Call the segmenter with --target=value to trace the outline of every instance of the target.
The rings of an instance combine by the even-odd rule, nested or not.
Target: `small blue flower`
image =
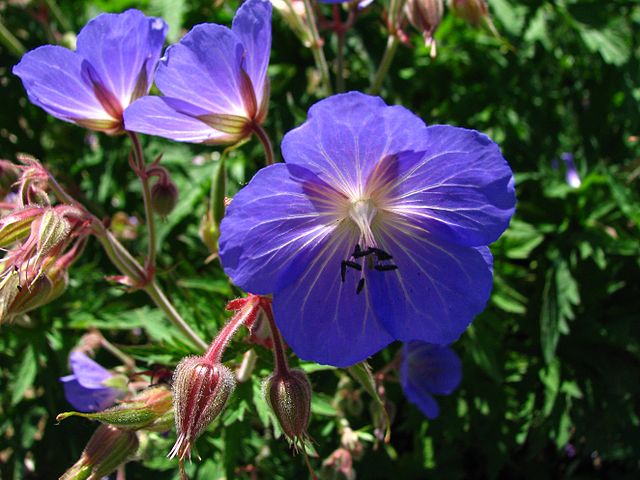
[[[147,93],[153,81],[153,74],[160,55],[168,27],[164,21],[158,18],[148,17],[138,10],[129,10],[120,14],[102,14],[91,20],[80,32],[77,39],[77,50],[73,51],[59,46],[46,45],[26,53],[13,69],[13,73],[21,78],[31,102],[58,118],[92,129],[113,133],[122,132],[123,112],[131,102]]]
[[[487,245],[502,235],[516,207],[512,173],[496,144],[479,132],[443,125],[427,127],[422,120],[401,106],[387,106],[380,98],[352,92],[324,99],[311,108],[307,122],[286,134],[281,145],[286,163],[263,168],[233,199],[221,224],[220,257],[226,273],[243,289],[256,294],[272,294],[276,321],[286,341],[301,358],[344,367],[361,361],[395,340],[449,344],[457,339],[486,304],[492,287],[492,257]]]
[[[566,170],[565,178],[568,185],[576,189],[580,187],[582,182],[577,170],[576,166],[574,162],[574,155],[568,152],[564,152],[561,156],[562,159],[565,164]]]
[[[401,366],[400,370],[401,382],[405,395],[412,403],[416,405],[427,418],[434,419],[439,415],[439,407],[432,394],[449,395],[459,386],[462,375],[462,371],[460,359],[454,351],[448,347],[420,342],[410,342],[403,345]]]
[[[78,411],[87,412],[100,411],[110,407],[123,391],[108,386],[104,383],[113,378],[113,374],[80,351],[73,351],[69,357],[71,368],[73,374],[59,378],[63,384],[66,400]]]

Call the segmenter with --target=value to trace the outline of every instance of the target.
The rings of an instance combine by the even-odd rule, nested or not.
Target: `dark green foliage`
[[[390,445],[375,441],[371,407],[379,404],[344,371],[290,361],[307,372],[314,390],[310,431],[319,457],[310,459],[316,469],[339,445],[345,418],[364,446],[363,457],[353,462],[360,479],[638,478],[640,451],[640,42],[640,7],[633,1],[587,1],[489,0],[493,21],[511,49],[486,30],[475,30],[448,13],[437,32],[438,57],[431,60],[420,36],[411,31],[411,48],[400,46],[381,93],[388,103],[403,104],[430,123],[446,123],[482,130],[498,142],[516,174],[518,209],[508,232],[493,246],[495,279],[492,301],[454,347],[463,360],[463,385],[449,397],[440,397],[441,416],[430,423],[405,398],[392,373],[384,389],[393,422]],[[78,458],[95,425],[74,418],[56,426],[55,414],[69,409],[57,378],[68,373],[67,355],[87,329],[93,326],[135,358],[138,371],[159,364],[173,368],[184,355],[197,353],[142,292],[128,293],[103,278],[117,273],[95,241],[90,242],[82,259],[71,269],[70,287],[61,298],[29,315],[29,321],[0,326],[0,478],[55,479]],[[71,193],[102,219],[120,212],[144,219],[139,183],[127,164],[128,138],[92,134],[51,117],[29,103],[19,80],[9,72],[18,59],[0,44],[0,157],[11,159],[20,151],[39,157]],[[189,324],[209,340],[230,315],[224,304],[239,294],[224,275],[217,261],[204,264],[210,253],[198,237],[198,226],[206,211],[211,179],[220,156],[212,147],[176,144],[150,137],[142,140],[148,160],[164,151],[163,162],[180,192],[180,202],[166,220],[159,222],[159,280]],[[259,478],[305,478],[308,474],[301,455],[294,457],[260,394],[260,381],[273,371],[270,351],[254,346],[260,359],[251,381],[239,385],[226,410],[195,445],[202,461],[186,465],[190,478]],[[237,4],[208,1],[60,0],[61,17],[50,14],[43,22],[38,5],[54,2],[0,2],[0,20],[29,49],[45,43],[62,42],[67,29],[77,32],[95,13],[135,7],[168,19],[173,42],[194,24],[206,21],[229,24]],[[308,107],[319,98],[310,79],[314,58],[274,11],[274,36],[270,70],[272,97],[266,128],[276,148],[283,135],[305,119]],[[361,15],[346,39],[346,86],[365,91],[384,50],[387,35],[381,18],[382,0]],[[177,479],[176,462],[165,458],[176,437],[172,431],[167,438],[153,433],[142,440],[141,460],[127,465],[127,479]],[[264,162],[259,142],[251,141],[227,156],[227,195],[232,196]],[[577,190],[566,185],[561,153],[572,151],[583,183]],[[235,340],[224,359],[230,367],[238,366],[247,347],[244,333]],[[374,373],[393,361],[398,344],[371,359]],[[141,257],[145,252],[144,228],[138,227],[138,239],[123,242]],[[336,42],[324,31],[329,62],[335,58]],[[97,359],[107,367],[116,367],[115,359],[101,350]]]

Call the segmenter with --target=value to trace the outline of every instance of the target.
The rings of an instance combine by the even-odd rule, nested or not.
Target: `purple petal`
[[[462,376],[462,368],[460,359],[450,347],[416,341],[404,343],[401,371],[402,378],[407,380],[434,394],[449,395],[459,386]]]
[[[443,240],[466,246],[477,246],[486,245],[496,240],[507,227],[515,208],[515,195],[511,170],[501,154],[498,146],[487,137],[476,131],[441,125],[427,128],[425,141],[428,146],[419,154],[399,154],[397,161],[397,177],[389,194],[391,210],[405,216],[408,222],[414,222],[420,225],[428,232]]]
[[[295,281],[323,245],[324,239],[336,230],[336,215],[331,213],[333,191],[305,168],[294,165],[276,164],[259,171],[247,186],[236,195],[228,208],[222,222],[219,246],[220,257],[226,273],[239,287],[256,294],[272,293]]]
[[[40,107],[57,118],[74,123],[78,120],[87,119],[113,122],[113,118],[105,110],[94,94],[93,88],[85,80],[86,64],[81,56],[65,48],[57,46],[43,46],[25,54],[19,63],[13,69],[13,73],[21,78],[31,102]]]
[[[164,95],[201,107],[209,113],[221,113],[248,117],[242,95],[241,65],[244,54],[244,49],[238,38],[227,27],[211,24],[201,24],[196,26],[177,44],[170,47],[160,62],[156,75],[156,84]]]
[[[103,382],[111,378],[113,374],[83,353],[77,350],[71,352],[69,358],[71,369],[78,382],[84,387],[89,388],[104,388],[104,383]]]
[[[69,375],[60,379],[63,383],[64,393],[67,400],[77,411],[88,412],[100,411],[105,409],[112,405],[120,393],[116,390],[108,387],[94,388],[88,388],[80,384],[75,375]]]
[[[378,316],[393,337],[401,341],[420,340],[437,344],[450,344],[460,336],[478,313],[484,309],[492,288],[492,266],[490,250],[486,247],[463,247],[452,244],[439,243],[418,225],[388,221],[388,228],[375,231],[380,247],[393,256],[392,262],[399,268],[393,271],[373,271],[368,284]]]
[[[350,269],[346,273],[344,283],[341,278],[341,263],[353,249],[357,235],[345,228],[333,235],[314,256],[301,276],[287,287],[274,293],[273,300],[275,319],[285,340],[299,357],[303,359],[339,367],[346,367],[364,360],[389,344],[393,339],[378,319],[376,314],[373,296],[366,285],[358,295],[357,288],[362,277],[360,272]],[[369,281],[371,272],[364,269],[364,286]]]
[[[126,108],[133,99],[147,93],[152,83],[154,70],[159,58],[168,28],[167,24],[160,18],[146,17],[142,12],[132,9],[120,14],[102,14],[91,20],[80,32],[77,39],[77,53],[88,61],[96,71],[105,88],[119,100],[122,108]]]
[[[225,142],[230,136],[213,128],[191,115],[204,114],[208,113],[200,108],[182,101],[166,97],[147,96],[137,100],[126,109],[124,113],[125,126],[127,130],[165,137],[176,141],[193,142],[205,142],[212,143]]]
[[[245,50],[244,68],[252,82],[257,102],[260,105],[263,95],[271,47],[271,21],[272,9],[271,2],[266,0],[246,0],[238,10],[233,20],[232,31],[240,40]]]
[[[581,186],[582,182],[577,170],[576,166],[574,162],[574,155],[568,152],[564,152],[561,157],[565,164],[566,168],[566,176],[565,176],[567,184],[573,188],[578,188]]]
[[[410,401],[419,407],[425,416],[432,419],[438,416],[439,408],[432,395],[433,393],[440,394],[449,394],[458,387],[461,380],[462,372],[460,360],[453,350],[444,346],[433,345],[422,342],[410,342],[403,345],[403,355],[400,373],[402,386],[405,394]]]
[[[406,150],[418,150],[423,147],[425,126],[422,120],[401,106],[388,106],[378,97],[369,96],[356,92],[349,92],[324,99],[311,107],[307,121],[299,127],[286,134],[282,143],[282,152],[287,163],[302,165],[317,174],[325,181],[352,197],[358,197],[357,192],[361,190],[371,171],[380,160],[390,154]]]

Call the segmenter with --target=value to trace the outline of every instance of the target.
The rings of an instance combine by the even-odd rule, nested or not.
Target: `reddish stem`
[[[275,323],[270,300],[262,297],[261,302],[261,306],[267,317],[272,334],[274,358],[275,362],[275,373],[283,373],[289,370],[289,366],[285,354],[283,342],[279,331]]]
[[[225,326],[221,330],[211,344],[208,350],[204,356],[205,359],[213,363],[220,363],[224,352],[230,340],[237,331],[239,327],[254,320],[258,312],[260,304],[260,297],[249,294],[246,298],[244,304]]]

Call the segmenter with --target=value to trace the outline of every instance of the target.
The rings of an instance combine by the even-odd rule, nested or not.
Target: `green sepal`
[[[346,369],[349,373],[369,394],[375,401],[374,407],[381,416],[384,421],[386,427],[385,442],[388,442],[390,438],[390,419],[385,407],[384,402],[378,393],[371,368],[366,361],[363,361]]]

